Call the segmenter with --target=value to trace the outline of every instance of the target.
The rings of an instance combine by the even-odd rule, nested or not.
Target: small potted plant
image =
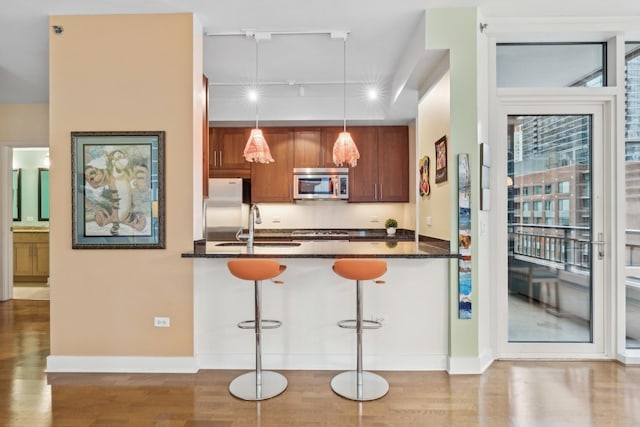
[[[397,220],[393,218],[388,218],[385,222],[385,227],[388,235],[395,235],[398,224]]]

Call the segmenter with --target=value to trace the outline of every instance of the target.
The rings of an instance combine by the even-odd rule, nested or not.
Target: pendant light
[[[343,130],[339,135],[333,147],[333,161],[337,166],[341,166],[345,163],[352,167],[355,167],[360,156],[357,148],[350,134],[346,129],[346,43],[347,37],[345,33],[343,48]]]
[[[258,100],[256,97],[256,126],[252,131],[244,149],[244,156],[247,162],[269,163],[274,162],[274,160],[270,152],[270,150],[261,130],[258,125],[260,120],[258,120],[259,114]],[[258,76],[259,62],[258,39],[255,37],[256,45],[256,55],[255,86],[257,91],[259,84]]]

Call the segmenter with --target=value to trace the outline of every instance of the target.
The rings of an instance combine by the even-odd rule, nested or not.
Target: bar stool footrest
[[[346,371],[334,376],[331,382],[331,388],[337,394],[348,399],[358,401],[368,401],[378,399],[386,395],[389,389],[389,385],[386,379],[374,373],[366,371],[362,371],[362,383],[359,387],[357,383],[358,371]]]
[[[256,371],[251,371],[237,377],[229,384],[229,390],[232,395],[240,399],[250,401],[256,401],[268,399],[276,396],[280,394],[287,388],[288,384],[286,377],[279,373],[271,371],[262,371],[262,385],[256,384]]]
[[[378,329],[382,327],[382,323],[378,321],[370,320],[362,320],[362,329]],[[339,327],[349,329],[356,329],[357,319],[348,319],[346,320],[342,320],[336,323]]]
[[[282,324],[282,322],[278,320],[262,319],[261,324],[262,329],[272,329],[279,328]],[[255,320],[248,320],[237,323],[237,327],[241,329],[255,329]]]

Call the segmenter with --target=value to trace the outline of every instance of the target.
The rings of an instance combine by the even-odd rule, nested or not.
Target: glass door
[[[502,355],[565,357],[575,354],[598,356],[604,354],[603,333],[604,314],[603,267],[605,253],[602,220],[603,115],[601,106],[560,106],[552,105],[509,106],[503,118],[505,132],[507,184],[506,189],[507,272],[504,298]]]

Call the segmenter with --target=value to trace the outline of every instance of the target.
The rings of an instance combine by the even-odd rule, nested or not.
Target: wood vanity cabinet
[[[47,282],[49,274],[49,232],[13,232],[13,269],[15,282]]]
[[[331,141],[326,138],[326,130],[322,128],[296,128],[294,131],[294,168],[319,168],[336,167],[332,160],[332,149],[335,138]]]
[[[409,167],[408,126],[380,126],[378,127],[353,127],[349,129],[360,153],[360,158],[356,167],[350,169],[349,202],[409,202]]]
[[[246,143],[250,135],[251,128],[209,128],[209,177],[216,178],[250,178],[251,174],[251,163],[245,160],[243,154]]]
[[[251,203],[289,202],[293,201],[292,187],[293,183],[292,171],[294,162],[294,133],[293,128],[262,128],[263,134],[269,146],[273,158],[275,162],[267,164],[251,163]]]

